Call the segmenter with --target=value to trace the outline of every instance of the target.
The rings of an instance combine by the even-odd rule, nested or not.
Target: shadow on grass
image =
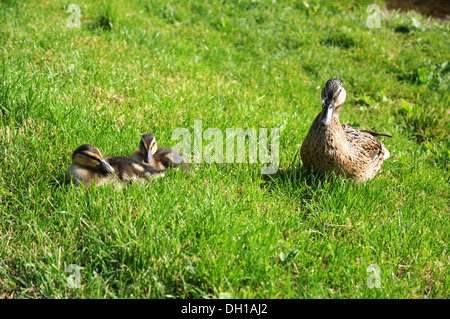
[[[266,175],[261,175],[262,178],[261,187],[267,189],[271,193],[275,191],[279,191],[285,194],[292,194],[301,201],[307,201],[311,200],[319,194],[323,192],[326,192],[333,188],[342,186],[345,180],[345,177],[339,177],[333,173],[322,175],[315,172],[313,168],[307,168],[302,164],[298,151],[294,156],[292,161],[286,169],[279,169],[276,174]]]
[[[324,178],[314,174],[313,170],[307,168],[301,163],[300,154],[300,149],[298,149],[287,168],[285,169],[280,169],[274,174],[270,175],[266,174],[261,175],[262,179],[261,187],[269,190],[276,189],[282,189],[286,190],[291,189],[294,191],[298,191],[300,189],[307,189],[311,187],[315,188],[323,183]]]
[[[279,169],[276,174],[266,175],[267,174],[262,175],[263,183],[262,181],[262,186],[268,188],[274,187],[276,185],[282,187],[290,186],[295,187],[299,187],[305,184],[310,185],[313,183],[317,183],[316,179],[319,178],[314,175],[312,171],[304,167],[303,165],[299,166],[290,166],[286,169]]]
[[[285,169],[279,169],[276,174],[266,175],[261,175],[262,178],[261,187],[266,189],[270,192],[279,191],[286,193],[294,194],[300,200],[310,200],[314,198],[318,191],[323,190],[325,184],[329,183],[331,176],[322,176],[315,174],[313,170],[309,169],[302,165],[300,160],[296,154],[291,164]]]

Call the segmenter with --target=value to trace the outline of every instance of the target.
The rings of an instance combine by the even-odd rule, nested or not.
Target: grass
[[[77,1],[81,11],[81,28],[67,28],[67,1],[2,1],[0,7],[0,153],[0,298],[278,298],[449,298],[450,285],[448,273],[449,205],[449,163],[450,155],[448,22],[425,18],[413,12],[403,13],[392,11],[382,16],[379,30],[365,27],[367,2],[286,1],[116,1],[106,2]],[[194,120],[202,120],[203,128],[280,128],[280,170],[273,176],[260,175],[261,164],[194,164],[188,176],[175,171],[147,187],[133,185],[121,192],[109,187],[82,189],[62,184],[73,150],[82,143],[97,145],[104,155],[131,155],[143,133],[153,132],[161,146],[175,146],[170,134],[177,128],[187,128],[193,133]],[[320,106],[320,88],[331,77],[340,77],[348,93],[340,121],[395,136],[383,141],[391,154],[374,180],[360,186],[340,178],[319,180],[304,171],[297,152]],[[371,273],[366,270],[372,263],[380,267],[381,288],[369,289],[366,283]],[[69,288],[67,267],[73,263],[80,267],[81,288]]]

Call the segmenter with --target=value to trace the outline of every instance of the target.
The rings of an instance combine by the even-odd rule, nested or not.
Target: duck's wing
[[[357,150],[363,151],[367,156],[369,160],[383,159],[387,159],[390,155],[386,148],[384,148],[382,142],[378,140],[375,136],[383,136],[392,137],[385,134],[381,134],[372,132],[362,129],[358,129],[351,126],[347,124],[341,124],[342,128],[345,134],[345,136],[352,149]]]
[[[374,132],[363,129],[358,129],[353,127],[348,124],[341,124],[342,128],[345,131],[343,132],[347,131],[351,132],[353,130],[367,133],[375,137],[379,136],[392,138],[392,136],[387,134],[379,133]]]
[[[368,133],[373,136],[375,137],[379,136],[392,138],[392,136],[387,134],[378,133],[362,129],[360,130],[367,133]]]

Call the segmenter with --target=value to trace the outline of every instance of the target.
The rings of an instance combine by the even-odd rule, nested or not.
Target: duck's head
[[[141,140],[139,146],[139,151],[142,153],[143,157],[145,163],[151,163],[152,161],[152,155],[156,152],[158,147],[157,145],[155,136],[152,134],[146,134],[141,137]]]
[[[107,162],[104,159],[98,148],[89,144],[83,144],[74,151],[72,155],[72,163],[82,166],[89,167],[99,167],[105,171],[109,172],[114,173],[114,168]]]
[[[339,111],[346,98],[346,92],[344,88],[340,79],[336,78],[331,78],[326,82],[325,86],[322,90],[321,96],[322,100],[322,108],[321,116],[319,120],[320,124],[325,125],[330,125],[331,121],[334,112],[339,116]]]

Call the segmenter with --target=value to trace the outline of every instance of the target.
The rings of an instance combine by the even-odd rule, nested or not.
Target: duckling
[[[341,108],[346,98],[346,92],[340,79],[334,78],[328,80],[321,93],[322,103],[322,110],[316,117],[301,147],[301,159],[306,168],[312,168],[320,175],[331,172],[354,179],[358,182],[364,182],[373,178],[376,174],[382,165],[384,160],[388,158],[390,154],[380,141],[375,136],[380,136],[391,137],[390,135],[377,133],[362,129],[358,129],[346,124],[340,124],[339,119]]]
[[[164,171],[155,169],[141,164],[130,157],[109,157],[105,159],[97,148],[89,144],[83,144],[72,153],[72,163],[69,167],[66,174],[66,180],[67,184],[71,179],[77,185],[81,184],[88,188],[94,180],[97,186],[105,184],[114,184],[122,187],[135,181],[140,181],[149,180],[155,176],[159,175]]]
[[[159,170],[167,170],[171,168],[182,167],[185,172],[189,169],[189,165],[187,161],[180,153],[173,149],[165,148],[158,148],[154,134],[146,134],[141,137],[139,145],[139,149],[133,153],[133,158],[139,162],[145,165],[153,167]]]
[[[83,144],[74,151],[72,155],[72,163],[69,167],[66,173],[66,183],[70,183],[70,181],[77,185],[83,185],[87,188],[93,181],[98,185],[102,185],[108,183],[118,182],[114,174],[115,170],[103,157],[98,148],[89,144]]]

